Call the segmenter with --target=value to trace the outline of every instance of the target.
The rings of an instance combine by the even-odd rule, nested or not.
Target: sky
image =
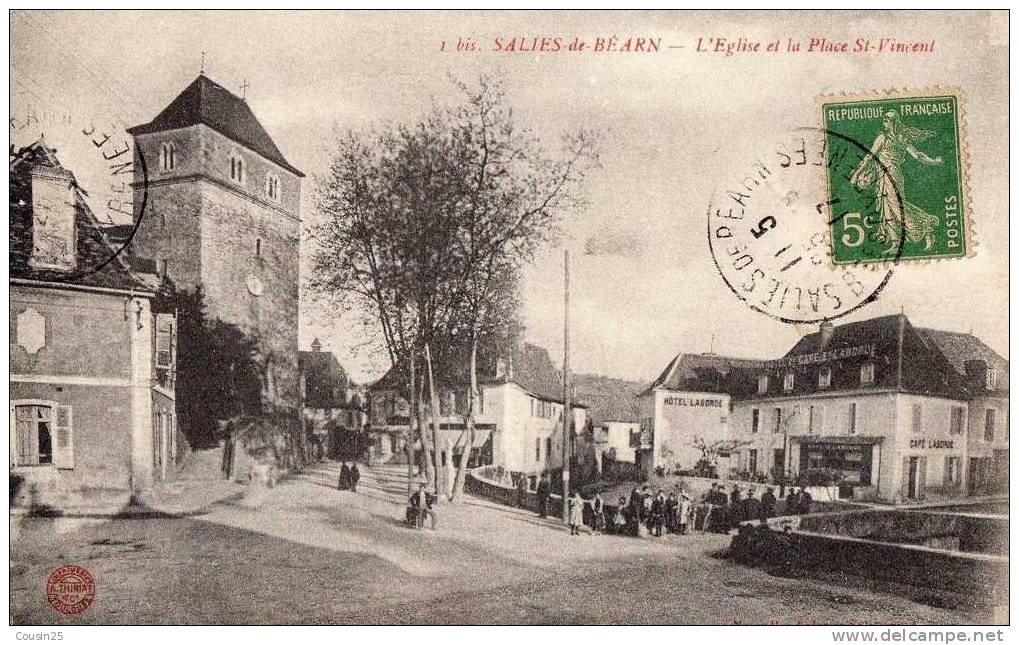
[[[451,77],[470,82],[484,72],[501,77],[517,118],[551,143],[563,132],[583,127],[598,131],[601,167],[589,175],[582,190],[586,208],[565,214],[561,244],[542,251],[524,271],[522,298],[526,337],[561,362],[563,347],[563,250],[571,254],[571,364],[573,371],[649,381],[679,352],[709,352],[754,358],[779,357],[814,327],[786,324],[750,310],[725,287],[710,256],[706,233],[708,203],[791,128],[819,125],[818,95],[896,88],[959,87],[964,93],[972,224],[978,244],[975,257],[899,266],[878,299],[842,321],[904,312],[915,325],[973,333],[1008,357],[1007,15],[986,13],[920,14],[911,13],[497,12],[336,13],[144,12],[14,12],[11,19],[11,118],[32,108],[54,114],[50,123],[10,129],[13,144],[24,145],[41,129],[87,187],[95,156],[58,114],[124,127],[149,121],[198,75],[205,51],[205,74],[235,93],[242,94],[291,164],[304,171],[301,217],[306,228],[317,220],[313,198],[317,176],[327,170],[336,133],[415,120],[432,104],[445,104],[457,98]],[[300,345],[305,350],[317,336],[357,379],[370,382],[388,367],[381,354],[363,349],[372,336],[352,315],[302,301]],[[698,37],[761,42],[818,39],[853,42],[857,37],[935,43],[927,54],[737,53],[731,56],[697,51]],[[544,36],[564,39],[661,38],[659,52],[495,52],[494,42]],[[452,52],[458,39],[474,41],[479,50]],[[96,184],[90,199],[106,204],[111,196]],[[310,242],[302,242],[302,265],[306,276]]]

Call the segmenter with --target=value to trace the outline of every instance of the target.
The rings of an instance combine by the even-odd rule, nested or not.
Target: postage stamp
[[[834,264],[854,264],[889,261],[893,256],[909,261],[973,256],[975,248],[972,232],[967,181],[968,162],[964,142],[964,115],[961,91],[953,89],[938,89],[919,92],[891,92],[820,97],[823,126],[827,133],[826,169],[825,178],[828,201],[842,214],[830,220],[831,253]],[[842,172],[835,158],[839,138],[863,142],[868,150],[848,165],[849,172]]]

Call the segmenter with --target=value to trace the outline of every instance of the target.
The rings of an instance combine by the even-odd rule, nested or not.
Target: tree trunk
[[[436,449],[435,462],[435,489],[437,501],[446,499],[450,494],[446,469],[452,467],[451,461],[444,464],[439,456],[440,442],[439,416],[440,409],[437,392],[435,388],[432,360],[430,345],[425,343],[425,356],[429,385],[429,400],[432,435],[432,444]],[[451,455],[447,454],[447,459],[451,460]]]
[[[428,485],[434,490],[438,490],[435,486],[435,470],[429,438],[423,423],[423,412],[420,392],[417,386],[416,378],[416,360],[413,356],[410,363],[410,375],[411,407],[408,422],[412,427],[416,421],[417,430],[416,434],[420,438],[423,468]],[[411,432],[411,438],[415,433]]]
[[[462,496],[468,464],[474,441],[474,427],[475,423],[474,416],[475,405],[478,395],[477,364],[477,334],[475,333],[472,338],[470,365],[470,391],[466,419],[466,442],[459,466],[454,484],[454,488],[450,498],[454,502],[458,501]]]

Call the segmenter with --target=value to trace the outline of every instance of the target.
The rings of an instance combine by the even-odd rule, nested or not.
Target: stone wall
[[[964,551],[1008,555],[1008,517],[1001,517],[918,510],[862,510],[853,512],[816,514],[800,519],[799,530],[815,533],[857,538],[902,544],[924,544],[931,540],[948,537],[958,538],[959,550]]]
[[[484,476],[489,467],[481,467],[469,471],[465,480],[465,490],[471,494],[503,505],[527,509],[534,512],[538,512],[538,499],[536,493],[529,491],[520,491],[514,487],[489,479]],[[549,514],[554,517],[562,516],[562,496],[553,494],[551,498]]]

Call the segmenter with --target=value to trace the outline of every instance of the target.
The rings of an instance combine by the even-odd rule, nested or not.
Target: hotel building
[[[900,504],[977,494],[1008,488],[1008,361],[972,335],[915,327],[901,314],[834,326],[825,322],[816,333],[806,335],[778,360],[751,360],[708,354],[680,354],[639,397],[648,465],[690,469],[705,455],[697,445],[712,445],[712,464],[721,477],[767,477],[771,480],[819,472],[834,473],[853,497]]]

